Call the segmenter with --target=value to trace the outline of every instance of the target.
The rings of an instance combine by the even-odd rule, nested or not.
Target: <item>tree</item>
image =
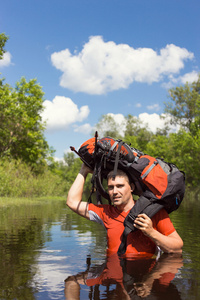
[[[165,103],[165,112],[170,115],[171,119],[170,123],[172,124],[179,125],[185,129],[185,130],[189,130],[192,134],[196,134],[196,133],[200,127],[200,74],[198,80],[190,84],[187,83],[183,86],[178,87],[168,90],[171,98],[171,102]]]
[[[140,120],[139,122],[138,118],[130,114],[127,114],[129,115],[125,117],[126,121],[126,127],[124,135],[127,136],[136,136],[141,127]]]
[[[126,118],[125,116],[126,121],[125,140],[126,141],[132,145],[132,147],[137,148],[142,151],[145,151],[147,145],[151,139],[152,135],[152,132],[148,129],[148,125],[146,123],[146,125],[140,120],[136,117],[129,114]]]
[[[199,187],[199,180],[200,158],[200,151],[199,153],[200,145],[200,128],[195,136],[190,133],[192,132],[186,132],[185,130],[181,130],[176,134],[170,134],[170,139],[169,144],[171,148],[172,146],[173,152],[171,152],[174,158],[173,161],[179,168],[185,172],[186,176],[186,182],[188,186],[195,187],[195,186]]]
[[[6,43],[8,39],[8,35],[7,37],[4,33],[1,33],[0,36],[0,59],[4,58],[3,57],[3,55],[6,51],[4,48]]]
[[[136,117],[130,114],[124,118],[125,119],[121,121],[121,123],[116,122],[114,118],[110,115],[103,115],[99,122],[96,126],[100,138],[105,136],[109,136],[116,139],[122,139],[126,142],[130,144],[135,148],[139,148],[141,151],[145,151],[146,146],[150,140],[153,133],[149,130],[147,125],[143,124],[143,122]]]
[[[64,160],[66,164],[69,168],[72,167],[72,166],[75,162],[76,158],[74,153],[72,152],[68,152],[64,154]]]
[[[200,154],[199,155],[200,141],[200,75],[199,76],[198,80],[190,84],[187,83],[183,86],[177,87],[169,90],[171,102],[167,103],[165,109],[165,111],[171,118],[170,124],[176,124],[180,125],[180,129],[178,133],[169,135],[168,148],[172,156],[172,161],[181,169],[186,173],[186,181],[187,185],[192,186],[198,186],[199,182]]]
[[[171,144],[170,146],[170,141],[169,136],[162,135],[158,134],[156,134],[151,137],[151,141],[148,144],[145,150],[148,154],[154,157],[160,157],[165,159],[166,161],[173,162],[175,163],[176,162],[171,159],[175,158],[173,156],[173,148]]]
[[[124,126],[124,124],[123,123],[119,125],[111,115],[103,115],[100,120],[99,123],[96,124],[96,129],[98,132],[100,138],[107,136],[109,136],[113,138],[118,139],[122,138],[122,136],[120,134],[121,130],[122,131],[120,127]]]
[[[64,181],[65,182],[66,190],[70,190],[69,189],[73,183],[77,175],[81,168],[82,162],[80,158],[75,156],[74,152],[71,152],[64,154],[64,161],[57,161],[56,163],[52,163],[50,166],[51,171],[56,174],[60,176]],[[86,182],[84,186],[84,191],[87,193],[89,193],[91,189],[91,175],[90,173],[86,180]]]
[[[46,165],[46,158],[54,152],[50,149],[44,137],[43,133],[45,129],[45,124],[42,123],[41,113],[44,109],[43,104],[43,98],[44,94],[40,85],[33,79],[28,82],[23,77],[18,83],[17,81],[15,88],[13,88],[7,84],[4,84],[4,79],[0,79],[0,119],[1,123],[0,130],[0,158],[7,157],[21,160],[29,164],[35,171],[39,171],[42,166]],[[0,59],[2,59],[5,52],[5,44],[8,38],[4,33],[0,33]]]
[[[43,104],[43,96],[44,94],[40,85],[33,79],[28,82],[23,78],[18,82],[16,83],[16,87],[12,88],[7,84],[3,84],[3,80],[0,80],[0,118],[1,122],[0,133],[0,157],[8,157],[16,159],[20,159],[32,166],[35,171],[39,167],[45,165],[46,163],[45,159],[54,152],[49,147],[44,137],[43,133],[45,129],[45,124],[42,123],[41,113],[44,109]]]

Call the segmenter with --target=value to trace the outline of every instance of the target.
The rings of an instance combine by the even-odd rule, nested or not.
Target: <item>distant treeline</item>
[[[81,162],[79,158],[75,157],[74,153],[65,153],[63,162],[56,162],[53,158],[54,151],[48,144],[44,136],[45,125],[42,121],[41,114],[43,110],[44,93],[40,85],[33,79],[27,82],[25,78],[21,78],[14,88],[7,84],[3,78],[0,81],[0,136],[0,196],[21,197],[56,196],[65,196],[67,192],[80,168]],[[134,147],[152,156],[164,158],[167,161],[175,164],[186,173],[186,183],[189,188],[198,188],[200,179],[200,75],[198,80],[191,84],[187,84],[169,90],[169,95],[170,101],[165,104],[165,116],[166,123],[165,127],[161,129],[158,128],[156,133],[151,132],[146,124],[140,122],[139,119],[131,114],[125,117],[124,128],[124,133],[120,136],[121,128],[110,115],[103,115],[96,127],[101,137],[106,136],[110,136],[114,138],[120,138]],[[5,49],[5,44],[8,38],[5,34],[0,34],[0,59],[2,59]],[[171,132],[170,125],[175,125],[179,130],[175,132]],[[88,179],[86,188],[90,189],[90,180]]]

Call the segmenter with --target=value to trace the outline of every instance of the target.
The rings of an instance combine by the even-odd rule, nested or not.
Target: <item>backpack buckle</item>
[[[124,221],[124,225],[126,228],[126,226],[130,228],[131,230],[135,230],[134,223],[135,220],[137,216],[136,215],[132,215],[130,212],[126,217]]]

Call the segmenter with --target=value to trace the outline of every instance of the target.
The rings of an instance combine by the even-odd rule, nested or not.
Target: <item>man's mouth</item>
[[[122,198],[119,197],[115,197],[117,198],[113,198],[114,203],[116,201],[118,201]]]

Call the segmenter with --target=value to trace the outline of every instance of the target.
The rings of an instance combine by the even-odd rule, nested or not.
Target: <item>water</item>
[[[56,202],[46,203],[39,205],[3,208],[0,211],[0,299],[43,299],[67,299],[71,300],[80,299],[105,299],[109,300],[114,299],[186,299],[193,300],[200,299],[200,222],[199,217],[200,201],[190,201],[186,199],[179,209],[171,214],[171,218],[178,232],[184,240],[183,258],[165,255],[157,262],[153,259],[125,261],[120,262],[117,256],[112,256],[106,260],[106,237],[103,227],[78,216],[69,210],[64,203]],[[76,279],[71,276],[76,275]]]

